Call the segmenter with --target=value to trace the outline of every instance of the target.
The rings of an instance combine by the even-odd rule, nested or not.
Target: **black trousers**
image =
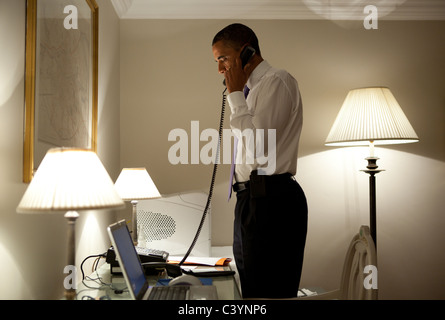
[[[235,209],[233,250],[236,264],[239,274],[243,298],[284,298],[297,296],[302,268],[307,229],[308,212],[305,194],[299,184],[294,180],[290,174],[276,176],[264,177],[262,184],[259,188],[262,192],[256,192],[258,186],[252,185],[252,177],[246,189],[237,192],[237,201]]]

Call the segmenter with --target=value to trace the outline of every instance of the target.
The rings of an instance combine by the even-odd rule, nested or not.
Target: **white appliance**
[[[162,195],[161,199],[139,200],[137,208],[138,238],[138,246],[167,251],[172,256],[181,256],[185,255],[191,245],[200,224],[207,200],[208,195],[203,192],[190,192],[168,195]],[[211,254],[211,223],[210,206],[207,214],[198,239],[190,256],[198,256],[209,257]]]

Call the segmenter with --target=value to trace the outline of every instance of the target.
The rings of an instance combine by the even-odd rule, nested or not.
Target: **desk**
[[[131,299],[129,292],[126,289],[126,284],[123,275],[119,274],[111,274],[110,265],[105,263],[101,266],[85,280],[78,285],[77,292],[77,300],[88,299],[100,299],[123,300],[127,300]],[[218,294],[219,300],[240,300],[241,296],[237,285],[234,276],[222,276],[212,278],[213,283],[216,287]],[[152,275],[154,276],[148,276],[150,286],[154,286],[160,278],[159,276]],[[229,266],[224,266],[224,270],[231,270]],[[123,290],[123,293],[115,293],[119,290]],[[210,268],[208,267],[196,267],[199,268]]]

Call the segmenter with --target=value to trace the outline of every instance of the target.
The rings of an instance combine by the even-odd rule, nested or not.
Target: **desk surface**
[[[77,292],[77,300],[88,299],[128,300],[132,298],[126,288],[125,278],[120,274],[111,274],[110,265],[105,263],[78,285]],[[218,294],[219,300],[238,300],[242,298],[235,280],[233,276],[220,276],[218,277],[213,277],[212,282],[216,287]],[[161,277],[153,275],[154,276],[148,276],[149,284],[153,287]],[[230,270],[230,266],[224,266],[224,270]],[[210,268],[208,267],[196,267],[199,268]]]

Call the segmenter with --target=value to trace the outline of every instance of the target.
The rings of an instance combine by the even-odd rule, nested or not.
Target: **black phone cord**
[[[223,129],[224,117],[226,98],[225,91],[226,93],[227,88],[225,88],[222,94],[222,99],[221,114],[219,128],[219,134],[218,143],[215,160],[213,170],[209,192],[207,200],[199,226],[195,236],[187,252],[181,261],[180,260],[179,266],[181,266],[186,260],[190,254],[194,247],[199,237],[202,228],[205,221],[206,216],[209,209],[213,193],[213,191],[219,159],[219,153],[222,136]]]

